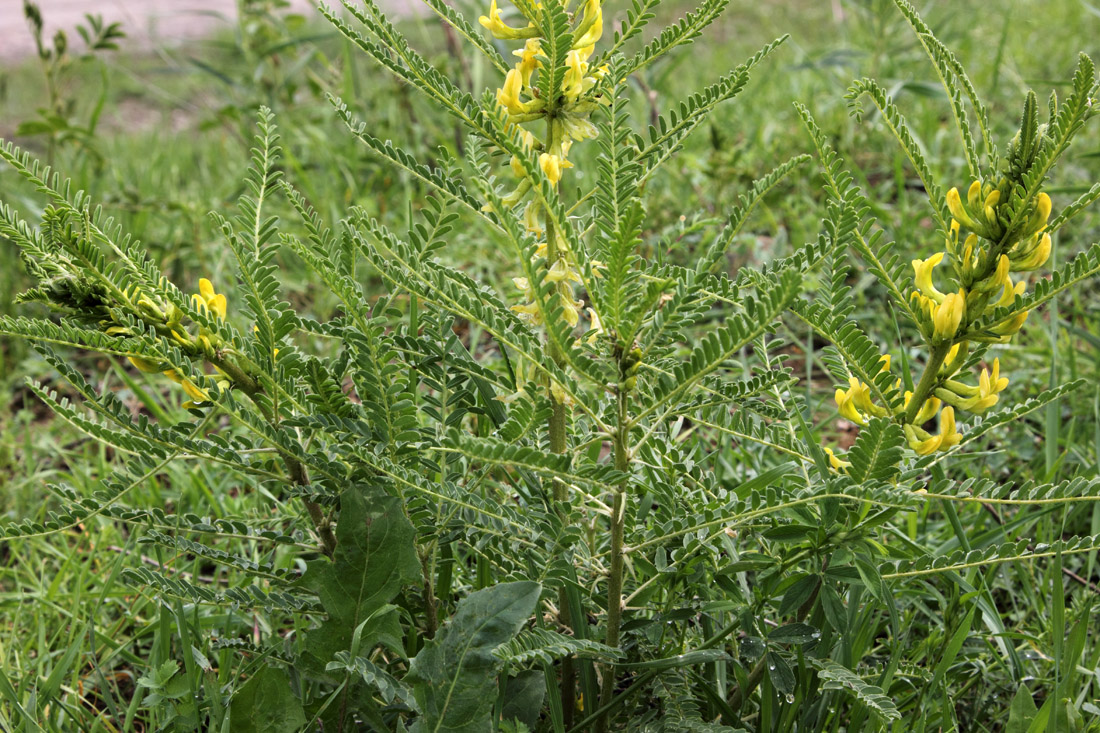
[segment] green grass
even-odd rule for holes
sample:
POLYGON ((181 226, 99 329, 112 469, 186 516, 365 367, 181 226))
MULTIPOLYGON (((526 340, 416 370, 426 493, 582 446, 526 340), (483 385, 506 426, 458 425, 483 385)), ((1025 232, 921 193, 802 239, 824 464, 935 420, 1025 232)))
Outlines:
MULTIPOLYGON (((90 148, 62 147, 55 164, 142 238, 171 277, 183 284, 228 270, 227 255, 205 213, 226 210, 238 194, 256 107, 272 105, 283 133, 287 173, 328 220, 355 203, 400 228, 423 192, 354 145, 322 96, 325 90, 342 96, 371 124, 373 133, 430 158, 437 144, 455 147, 449 120, 359 58, 322 26, 292 28, 274 22, 260 39, 228 34, 196 48, 136 57, 125 51, 106 59, 112 82, 99 131, 90 148), (258 47, 287 42, 275 55, 258 47)), ((741 103, 720 110, 673 168, 650 184, 652 230, 645 245, 660 256, 661 238, 698 237, 683 223, 723 216, 749 181, 787 158, 811 149, 791 102, 805 102, 858 175, 906 253, 923 257, 940 247, 905 162, 873 114, 860 126, 850 119, 843 96, 851 79, 877 77, 909 112, 913 131, 946 177, 967 185, 945 99, 911 33, 887 0, 764 3, 738 0, 703 41, 647 73, 637 104, 665 110, 688 90, 698 89, 772 38, 789 31, 792 42, 755 76, 741 103)), ((261 617, 202 608, 123 582, 123 569, 161 564, 217 588, 238 579, 194 556, 170 556, 138 541, 144 527, 98 518, 70 531, 0 544, 0 726, 8 730, 135 730, 190 712, 185 701, 150 708, 151 671, 174 659, 186 686, 213 675, 222 686, 250 668, 250 659, 211 639, 278 635, 299 621, 268 629, 261 617)), ((964 719, 976 730, 1001 730, 1021 676, 1044 690, 1060 678, 1062 694, 1084 703, 1097 697, 1100 648, 1094 633, 1085 635, 1080 665, 1066 664, 1067 633, 1090 620, 1100 574, 1094 554, 1045 565, 1016 563, 969 571, 958 585, 930 582, 903 600, 907 643, 916 648, 898 679, 950 676, 955 699, 925 702, 944 716, 926 721, 928 731, 964 719), (972 631, 959 633, 966 587, 995 602, 1005 619, 979 613, 972 631)), ((1057 381, 1086 378, 1089 388, 1024 419, 953 466, 954 470, 1016 483, 1098 475, 1100 443, 1100 327, 1094 283, 1033 318, 1011 348, 1011 395, 1020 400, 1057 381)), ((926 2, 925 17, 971 72, 1005 140, 1025 89, 1032 85, 1043 99, 1100 34, 1100 17, 1078 0, 997 3, 926 2)), ((41 518, 56 503, 49 485, 64 483, 87 495, 123 456, 113 455, 49 414, 22 385, 28 375, 63 392, 58 376, 23 343, 0 342, 0 512, 5 519, 41 518)), ((1100 534, 1100 506, 1012 511, 966 504, 957 513, 932 504, 908 519, 909 538, 944 551, 1020 538, 1043 544, 1066 534, 1100 534)), ((204 516, 272 516, 279 497, 239 490, 229 476, 182 459, 128 493, 126 504, 204 516)), ((809 173, 773 192, 731 255, 730 266, 770 260, 817 235, 821 180, 809 173)), ((97 361, 81 364, 139 412, 186 418, 165 383, 97 361)), ((461 232, 442 255, 506 291, 514 267, 492 243, 461 232)), ((0 114, 6 136, 40 105, 40 71, 30 62, 7 70, 0 114)), ((1100 139, 1093 125, 1077 150, 1092 151, 1059 168, 1053 188, 1057 206, 1100 173, 1100 139)), ((480 63, 459 70, 430 19, 408 22, 411 39, 478 89, 496 83, 480 63)), ((284 265, 286 296, 321 319, 335 311, 289 254, 284 265)), ((9 243, 0 241, 0 313, 31 312, 10 302, 24 283, 9 243)), ((1090 214, 1073 223, 1056 243, 1058 264, 1098 238, 1100 219, 1090 214)), ((867 278, 853 290, 863 298, 856 311, 886 343, 897 339, 867 278)), ((76 119, 88 113, 100 76, 94 64, 76 65, 69 87, 76 119)), ((35 212, 33 194, 7 168, 0 171, 0 197, 35 212)), ((830 383, 810 355, 808 388, 823 415, 832 410, 830 383)), ((921 686, 899 683, 892 693, 901 708, 921 686)), ((286 547, 276 561, 287 568, 302 562, 286 547)), ((852 651, 873 649, 873 639, 854 639, 852 651)), ((794 342, 806 345, 805 330, 791 323, 794 342)), ((40 140, 27 139, 27 148, 44 151, 40 140)), ((793 713, 767 710, 775 720, 793 713)))

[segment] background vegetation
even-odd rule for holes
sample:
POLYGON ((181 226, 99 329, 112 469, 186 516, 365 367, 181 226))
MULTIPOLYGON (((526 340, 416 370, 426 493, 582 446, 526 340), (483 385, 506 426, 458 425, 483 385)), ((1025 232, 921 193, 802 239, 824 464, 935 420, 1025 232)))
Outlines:
MULTIPOLYGON (((439 141, 459 147, 451 120, 349 48, 328 26, 285 14, 274 1, 250 0, 236 29, 195 48, 149 53, 102 49, 85 59, 83 39, 70 33, 69 64, 48 78, 36 58, 0 72, 0 137, 13 138, 62 169, 150 247, 166 274, 179 283, 228 279, 230 257, 206 212, 229 210, 241 192, 258 109, 269 106, 280 124, 286 174, 332 224, 353 204, 402 230, 425 201, 421 189, 359 147, 324 99, 325 91, 340 95, 379 139, 394 139, 426 161, 436 158, 439 141)), ((719 109, 708 126, 689 139, 683 156, 648 184, 650 229, 643 236, 646 256, 661 257, 669 242, 693 243, 728 210, 753 179, 811 146, 792 103, 806 103, 907 255, 924 258, 939 248, 905 157, 872 114, 857 125, 843 96, 853 78, 876 77, 906 111, 941 180, 967 182, 946 99, 916 39, 890 0, 790 0, 775 3, 737 0, 701 42, 645 72, 633 101, 643 115, 657 112, 786 32, 792 40, 758 69, 738 104, 719 109)), ((165 565, 198 583, 234 588, 234 570, 139 542, 129 527, 99 517, 73 531, 0 544, 0 727, 18 731, 63 724, 87 730, 139 729, 151 708, 169 709, 174 695, 230 664, 235 651, 221 638, 264 640, 277 631, 263 614, 213 614, 122 582, 125 571, 165 565)), ((1003 730, 1020 682, 1043 697, 1061 693, 1095 726, 1100 669, 1100 626, 1091 610, 1100 576, 1094 552, 1061 563, 1008 563, 985 577, 1003 622, 978 623, 954 644, 965 593, 951 583, 929 580, 898 600, 912 654, 903 671, 914 679, 944 678, 945 695, 932 701, 891 689, 907 727, 1003 730), (1064 665, 1067 622, 1082 645, 1079 664, 1064 665), (1010 664, 1001 646, 1018 652, 1010 664)), ((1019 401, 1051 385, 1084 378, 1088 386, 1013 423, 993 441, 955 461, 952 470, 978 477, 1021 483, 1097 477, 1100 450, 1100 328, 1096 284, 1089 284, 1029 321, 1011 348, 1013 396, 1019 401)), ((995 4, 930 0, 920 8, 928 22, 965 65, 986 101, 1000 141, 1012 136, 1024 90, 1034 88, 1042 99, 1069 79, 1079 51, 1099 54, 1100 10, 1082 0, 1014 1, 995 4)), ((57 504, 46 485, 64 482, 89 496, 120 457, 51 415, 24 384, 28 375, 65 395, 72 392, 49 365, 21 341, 0 341, 0 511, 7 520, 40 519, 57 504)), ((1018 539, 1038 546, 1068 535, 1100 535, 1100 504, 1087 503, 1007 513, 990 505, 967 506, 956 515, 933 505, 908 517, 907 540, 939 553, 1018 539)), ((127 494, 127 504, 206 518, 277 515, 282 498, 240 491, 232 476, 208 464, 181 460, 127 494)), ((730 252, 728 271, 777 259, 818 234, 824 197, 820 175, 808 167, 772 192, 730 252)), ((835 419, 832 379, 820 368, 819 342, 792 320, 789 353, 825 444, 848 447, 856 435, 835 419)), ((74 363, 138 414, 182 418, 177 392, 96 356, 77 356, 74 363)), ((416 16, 402 24, 416 47, 471 91, 499 84, 490 68, 459 53, 433 16, 416 16)), ((496 247, 458 227, 438 255, 507 293, 516 265, 496 247)), ((1048 187, 1058 209, 1100 178, 1100 138, 1093 124, 1048 187)), ((325 322, 339 306, 289 253, 279 261, 283 292, 299 310, 325 322)), ((898 340, 869 274, 854 273, 855 317, 884 344, 898 340)), ((716 446, 720 479, 736 486, 761 473, 756 448, 732 443, 716 446)), ((27 313, 12 298, 28 284, 11 245, 0 239, 0 313, 27 313)), ((1055 266, 1097 240, 1100 219, 1089 213, 1064 230, 1055 247, 1055 266)), ((0 168, 0 197, 27 212, 42 211, 38 196, 8 168, 0 168)), ((302 568, 290 548, 254 558, 294 572, 302 568)), ((681 16, 690 4, 668 0, 656 9, 661 21, 681 16)), ((664 613, 670 622, 695 611, 670 599, 664 613)), ((782 710, 756 724, 785 725, 782 710)), ((462 7, 468 18, 485 10, 462 7)))

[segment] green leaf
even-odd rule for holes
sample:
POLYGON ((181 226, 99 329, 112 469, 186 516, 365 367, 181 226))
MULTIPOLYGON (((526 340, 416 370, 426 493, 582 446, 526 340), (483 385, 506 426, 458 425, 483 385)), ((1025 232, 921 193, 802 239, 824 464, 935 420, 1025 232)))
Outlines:
POLYGON ((881 688, 867 683, 852 671, 832 661, 811 659, 809 663, 817 667, 823 690, 844 689, 848 690, 861 702, 887 720, 899 720, 901 716, 892 699, 885 694, 881 688))
POLYGON ((292 692, 287 674, 283 669, 268 666, 263 668, 234 694, 230 708, 230 733, 294 733, 304 729, 307 723, 301 703, 292 692))
POLYGON ((886 418, 875 418, 863 429, 847 455, 848 460, 853 464, 848 471, 851 478, 858 483, 874 480, 888 482, 896 478, 900 471, 905 436, 900 426, 886 418))
POLYGON ((793 583, 787 590, 782 600, 779 611, 779 616, 784 616, 795 611, 808 601, 813 595, 820 581, 820 577, 816 575, 806 575, 793 583))
MULTIPOLYGON (((336 530, 338 545, 333 560, 318 560, 310 564, 302 584, 317 594, 329 618, 306 636, 306 654, 317 659, 322 667, 334 658, 337 652, 350 650, 355 629, 392 600, 405 585, 415 582, 420 574, 414 543, 414 528, 404 514, 402 502, 394 497, 371 495, 361 488, 353 487, 342 494, 340 518, 336 530)), ((394 614, 381 614, 365 626, 361 633, 363 651, 383 643, 396 644, 395 633, 388 627, 396 623, 394 614)))
POLYGON ((541 592, 541 585, 530 580, 496 585, 474 593, 460 602, 454 616, 434 639, 428 642, 412 662, 405 680, 413 686, 414 697, 422 714, 411 728, 411 733, 481 733, 491 729, 491 712, 496 693, 496 676, 502 664, 493 654, 496 648, 513 638, 534 611, 541 592))
POLYGON ((799 622, 784 625, 777 628, 768 634, 768 641, 774 643, 797 644, 805 644, 820 638, 821 634, 816 628, 807 624, 799 622))
POLYGON ((1008 722, 1004 733, 1027 733, 1030 726, 1038 711, 1031 694, 1026 685, 1021 683, 1011 703, 1008 722))
POLYGON ((784 695, 792 695, 797 684, 796 678, 794 673, 790 666, 784 658, 775 652, 768 652, 766 656, 768 672, 772 683, 778 692, 784 695))
POLYGON ((517 675, 508 680, 505 687, 505 699, 502 709, 502 719, 507 720, 517 720, 533 730, 537 727, 546 691, 546 680, 544 672, 540 670, 528 670, 517 675))

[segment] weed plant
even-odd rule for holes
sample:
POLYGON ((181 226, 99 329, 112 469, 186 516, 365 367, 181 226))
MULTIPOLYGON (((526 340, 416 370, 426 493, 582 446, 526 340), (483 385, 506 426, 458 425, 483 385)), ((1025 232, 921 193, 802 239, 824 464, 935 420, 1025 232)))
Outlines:
MULTIPOLYGON (((32 315, 0 316, 0 334, 29 340, 58 381, 29 380, 25 389, 82 437, 58 475, 42 473, 57 506, 3 526, 9 563, 52 537, 71 539, 56 551, 72 588, 64 605, 45 572, 20 591, 68 619, 60 625, 14 619, 38 637, 32 646, 4 651, 4 724, 14 730, 738 731, 936 729, 1083 731, 1096 728, 1092 595, 1067 593, 1066 582, 1089 590, 1100 545, 1095 453, 1060 457, 1060 404, 1086 387, 1080 367, 1030 366, 1049 386, 1030 399, 1015 387, 1037 339, 1059 339, 1059 300, 1073 315, 1072 334, 1097 342, 1083 298, 1100 266, 1100 244, 1050 268, 1077 217, 1100 196, 1099 183, 1056 206, 1047 181, 1092 116, 1098 83, 1088 56, 1047 104, 1024 94, 1008 138, 957 58, 905 0, 845 6, 880 34, 903 31, 932 65, 954 140, 922 145, 891 90, 867 76, 833 102, 895 139, 897 191, 914 190, 897 212, 929 223, 905 228, 883 215, 882 185, 842 159, 807 103, 793 106, 813 155, 795 154, 692 219, 674 217, 677 186, 649 192, 699 129, 709 131, 717 196, 739 164, 714 116, 782 53, 782 36, 662 114, 645 92, 725 11, 725 0, 708 0, 659 32, 650 31, 657 3, 637 0, 612 31, 600 1, 491 4, 476 26, 441 0, 426 0, 460 50, 439 66, 428 61, 372 1, 321 11, 352 49, 398 79, 397 96, 415 93, 446 115, 415 131, 438 138, 388 141, 358 115, 355 100, 328 98, 348 137, 407 184, 398 210, 334 200, 281 141, 274 112, 264 106, 235 214, 212 213, 226 267, 216 278, 166 272, 145 245, 68 181, 9 142, 0 155, 44 202, 38 225, 8 204, 0 208, 0 234, 17 245, 33 285, 18 297, 32 315), (802 191, 798 179, 819 181, 824 194, 821 227, 769 259, 741 250, 748 222, 776 190, 802 191), (283 274, 289 263, 303 271, 325 313, 290 301, 283 274), (1046 444, 1016 447, 1020 424, 1042 414, 1046 444), (462 267, 470 241, 490 264, 462 267), (819 400, 821 379, 837 385, 832 406, 819 400), (115 639, 136 625, 143 637, 115 639)), ((33 462, 43 447, 27 441, 20 460, 33 462)))

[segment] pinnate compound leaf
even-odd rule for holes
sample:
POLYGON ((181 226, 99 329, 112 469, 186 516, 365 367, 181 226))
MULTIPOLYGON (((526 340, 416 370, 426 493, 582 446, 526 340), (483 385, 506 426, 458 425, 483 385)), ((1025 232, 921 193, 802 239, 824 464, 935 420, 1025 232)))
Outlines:
POLYGON ((307 723, 301 703, 292 692, 287 674, 284 669, 268 666, 263 668, 237 691, 232 700, 230 711, 230 733, 295 733, 304 729, 307 723))
POLYGON ((541 592, 541 585, 531 580, 497 585, 474 593, 459 603, 456 613, 433 640, 429 641, 412 661, 406 681, 413 686, 413 694, 422 714, 411 728, 411 733, 480 733, 491 730, 491 711, 497 688, 496 677, 502 663, 492 652, 514 637, 534 611, 541 592))
MULTIPOLYGON (((338 544, 333 560, 318 560, 311 563, 303 580, 304 585, 317 594, 329 618, 307 635, 306 647, 307 655, 316 657, 322 667, 334 658, 337 652, 350 650, 355 629, 396 597, 402 587, 417 580, 419 569, 414 542, 414 528, 403 512, 401 501, 395 497, 372 495, 357 486, 342 493, 340 517, 336 529, 338 544)), ((378 614, 361 632, 361 649, 368 649, 394 636, 384 625, 393 621, 393 614, 378 614)))
POLYGON ((903 455, 905 436, 900 426, 885 418, 874 418, 861 432, 855 443, 849 451, 848 458, 853 464, 849 470, 849 474, 857 483, 871 480, 890 481, 900 473, 900 465, 903 455))
POLYGON ((830 660, 812 660, 811 663, 818 668, 819 676, 823 684, 823 689, 845 689, 852 693, 858 700, 874 711, 881 717, 887 720, 899 720, 901 716, 893 700, 885 694, 881 688, 867 683, 854 672, 830 660))

